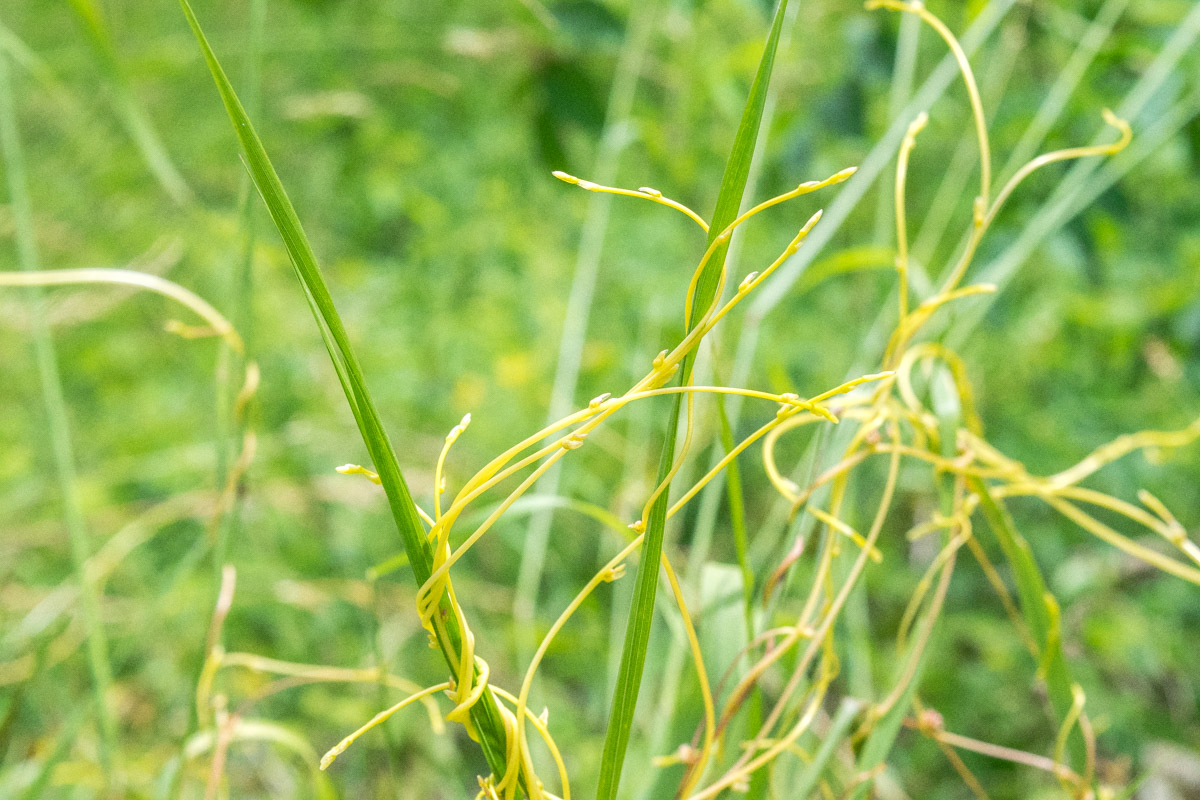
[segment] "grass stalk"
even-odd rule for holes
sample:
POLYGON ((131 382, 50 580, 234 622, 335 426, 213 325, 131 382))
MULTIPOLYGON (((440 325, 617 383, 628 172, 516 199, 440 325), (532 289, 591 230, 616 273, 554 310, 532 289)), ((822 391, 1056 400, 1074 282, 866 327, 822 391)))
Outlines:
MULTIPOLYGON (((669 480, 674 471, 676 441, 683 394, 676 396, 667 424, 657 481, 662 488, 650 509, 639 564, 634 599, 630 609, 620 667, 603 751, 597 800, 615 800, 633 722, 645 661, 653 615, 669 500, 669 480)), ((780 0, 725 171, 709 231, 709 246, 713 245, 724 228, 736 218, 746 184, 788 1, 780 0)), ((686 323, 689 331, 697 324, 715 297, 720 274, 728 249, 728 240, 718 245, 700 275, 691 298, 691 315, 686 323)), ((684 356, 680 369, 680 385, 686 385, 693 373, 695 350, 684 356)))
MULTIPOLYGON (((417 585, 424 585, 433 572, 433 554, 392 445, 384 429, 349 338, 295 210, 245 110, 221 66, 187 0, 180 0, 181 7, 203 54, 241 146, 246 165, 287 250, 381 484, 387 497, 392 517, 403 540, 417 585)), ((493 693, 486 689, 470 708, 469 716, 480 737, 480 746, 494 775, 506 774, 506 729, 493 693)), ((440 603, 444 612, 434 616, 435 639, 451 671, 459 671, 464 634, 444 595, 440 603)), ((469 664, 465 667, 479 676, 479 667, 469 664)))
MULTIPOLYGON (((243 173, 239 188, 238 212, 241 230, 241 248, 238 272, 233 276, 231 321, 240 334, 244 352, 234 354, 223 344, 217 386, 218 410, 218 458, 217 485, 219 490, 225 486, 247 429, 245 417, 237 412, 234 396, 239 388, 230 385, 229 375, 238 367, 253 359, 252 334, 254 323, 253 299, 254 293, 254 251, 257 240, 255 217, 254 192, 249 176, 243 173)), ((255 115, 259 107, 260 90, 259 79, 262 56, 267 0, 249 0, 248 40, 244 60, 243 94, 248 115, 255 115)), ((229 508, 220 508, 212 555, 214 599, 219 595, 222 579, 222 573, 228 558, 228 542, 237 535, 240 524, 242 491, 235 490, 229 498, 229 508)), ((233 479, 240 484, 245 476, 235 475, 233 479)))
MULTIPOLYGON (((546 423, 551 424, 571 412, 576 390, 589 319, 612 202, 612 194, 596 193, 590 197, 567 303, 546 423)), ((657 27, 661 0, 648 0, 634 6, 614 74, 594 170, 595 181, 602 184, 614 184, 640 75, 653 33, 657 27)), ((529 631, 535 614, 537 595, 543 573, 547 546, 554 515, 552 507, 533 514, 524 541, 513 603, 513 615, 518 631, 529 631)), ((556 495, 562 476, 562 466, 558 463, 541 478, 542 492, 556 495)), ((527 638, 522 634, 518 640, 519 648, 528 649, 527 638)), ((532 655, 518 651, 523 660, 532 655)))
POLYGON ((147 166, 169 197, 179 206, 188 205, 194 198, 193 192, 175 165, 145 109, 135 96, 130 82, 121 62, 98 0, 69 0, 83 27, 96 57, 102 78, 107 85, 115 115, 140 152, 147 166))
MULTIPOLYGON (((692 531, 692 543, 688 563, 687 581, 697 595, 701 594, 701 582, 723 497, 728 505, 730 524, 743 583, 743 614, 745 619, 747 642, 752 641, 755 635, 753 601, 755 579, 748 560, 748 533, 740 469, 736 458, 704 488, 692 531)), ((677 636, 671 640, 658 692, 659 702, 651 737, 651 752, 660 752, 671 730, 677 706, 681 674, 686 662, 686 640, 677 636)), ((761 120, 739 213, 751 208, 764 163, 764 154, 775 113, 777 100, 777 82, 768 84, 761 120)), ((718 441, 714 442, 707 469, 712 470, 735 448, 735 440, 727 405, 739 407, 743 397, 716 395, 713 399, 719 422, 718 441)), ((799 8, 799 4, 792 4, 786 9, 778 49, 787 53, 799 8)), ((744 238, 731 239, 726 261, 730 274, 736 268, 744 238)), ((657 779, 646 783, 643 792, 669 791, 666 773, 661 773, 657 779)), ((717 328, 710 336, 708 352, 719 352, 723 331, 717 328)), ((714 365, 708 359, 698 357, 699 368, 715 373, 714 365)), ((761 707, 760 691, 755 687, 750 704, 761 707)), ((701 381, 720 383, 714 376, 700 376, 701 381)), ((734 288, 727 285, 726 296, 734 288)))
POLYGON ((800 800, 810 797, 815 790, 822 775, 837 749, 849 733, 852 725, 864 708, 864 703, 852 697, 845 697, 840 703, 811 761, 805 766, 792 790, 792 796, 800 800))
MULTIPOLYGON (((88 577, 86 565, 92 551, 75 468, 75 459, 66 404, 55 345, 44 317, 43 291, 31 286, 28 290, 30 299, 32 338, 49 438, 69 540, 75 580, 78 585, 83 622, 86 632, 89 668, 97 716, 100 758, 107 789, 111 790, 116 766, 117 725, 105 699, 112 682, 112 672, 100 609, 100 600, 93 581, 88 577)), ((41 271, 31 203, 7 55, 0 52, 0 146, 7 178, 7 188, 14 221, 18 261, 22 270, 31 273, 41 271)))

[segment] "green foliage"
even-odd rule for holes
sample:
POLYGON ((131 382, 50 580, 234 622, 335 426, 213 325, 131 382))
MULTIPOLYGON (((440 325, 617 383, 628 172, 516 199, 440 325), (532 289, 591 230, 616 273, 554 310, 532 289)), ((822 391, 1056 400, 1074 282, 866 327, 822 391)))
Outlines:
POLYGON ((0 215, 0 583, 0 797, 459 797, 479 791, 560 794, 559 768, 539 732, 541 708, 576 797, 733 796, 1040 797, 1172 791, 1153 754, 1165 745, 1200 750, 1194 651, 1200 361, 1198 9, 1191 2, 927 2, 961 43, 978 83, 997 189, 1034 155, 1091 142, 1097 149, 1031 173, 974 240, 979 144, 961 71, 924 20, 825 0, 775 4, 730 0, 644 5, 623 0, 460 3, 193 0, 220 64, 193 18, 147 2, 25 0, 0 9, 0 55, 14 91, 0 93, 4 202, 0 215), (717 208, 707 238, 684 217, 634 198, 583 194, 548 175, 558 169, 624 187, 650 183, 694 209, 717 208), (753 216, 729 247, 700 255, 742 208, 855 164, 851 180, 753 216), (777 254, 820 203, 827 210, 800 248, 744 295, 733 288, 777 254), (868 372, 878 380, 817 402, 836 427, 796 404, 868 372), (925 313, 961 262, 965 287, 994 283, 925 313), (1133 141, 1114 155, 1102 107, 1131 123, 1133 141), (698 342, 682 342, 714 306, 745 297, 698 342), (897 232, 906 240, 907 308, 897 295, 897 232), (528 519, 553 510, 535 560, 528 519), (346 736, 344 752, 323 772, 318 756, 346 736), (897 204, 897 152, 908 171, 897 204), (826 472, 850 461, 843 487, 826 472), (297 277, 312 315, 295 304, 297 277))

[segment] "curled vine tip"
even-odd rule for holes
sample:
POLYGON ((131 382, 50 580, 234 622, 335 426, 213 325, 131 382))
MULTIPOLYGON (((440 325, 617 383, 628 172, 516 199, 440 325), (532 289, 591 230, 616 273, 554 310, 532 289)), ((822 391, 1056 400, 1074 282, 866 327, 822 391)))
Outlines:
POLYGON ((1132 138, 1132 131, 1129 122, 1119 117, 1108 108, 1103 108, 1101 113, 1103 119, 1106 124, 1118 130, 1120 134, 1120 139, 1112 145, 1114 151, 1118 151, 1124 148, 1132 138))
POLYGON ((554 177, 568 184, 577 185, 580 183, 580 179, 566 172, 556 170, 551 173, 554 177))
POLYGON ((927 125, 929 121, 929 116, 928 112, 923 110, 916 116, 908 128, 908 132, 910 136, 914 136, 923 130, 927 125))

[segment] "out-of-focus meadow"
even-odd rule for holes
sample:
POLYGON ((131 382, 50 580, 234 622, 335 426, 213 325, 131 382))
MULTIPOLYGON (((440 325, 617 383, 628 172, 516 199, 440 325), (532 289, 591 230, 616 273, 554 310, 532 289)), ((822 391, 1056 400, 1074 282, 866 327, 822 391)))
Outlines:
MULTIPOLYGON (((25 288, 0 289, 0 797, 471 797, 488 767, 460 725, 436 734, 424 709, 408 709, 357 742, 324 774, 315 769, 321 753, 403 695, 368 676, 377 664, 422 687, 447 678, 415 614, 413 575, 388 561, 404 550, 378 486, 334 468, 369 460, 281 242, 239 162, 236 138, 185 19, 174 2, 11 0, 0 6, 0 110, 3 141, 0 269, 130 268, 163 276, 197 293, 234 322, 262 376, 254 397, 236 414, 241 365, 185 308, 152 294, 103 285, 44 290, 58 378, 46 374, 37 303, 25 288), (364 672, 306 674, 282 686, 260 659, 364 672), (213 634, 223 563, 237 570, 222 626, 213 634), (249 655, 205 676, 201 669, 215 645, 249 655), (244 721, 231 743, 213 725, 229 713, 244 721), (254 432, 253 458, 241 475, 242 428, 254 432), (108 672, 101 713, 93 687, 108 672)), ((649 184, 709 217, 771 18, 773 5, 759 0, 196 0, 194 8, 257 127, 312 241, 418 505, 431 510, 434 468, 448 431, 469 411, 474 419, 446 461, 450 493, 495 454, 600 393, 624 391, 682 331, 683 298, 705 240, 686 218, 641 200, 593 195, 554 179, 552 169, 633 188, 649 184)), ((929 5, 969 46, 991 132, 994 168, 1003 176, 1037 153, 1104 139, 1104 107, 1132 123, 1133 142, 1119 155, 1046 166, 1019 187, 982 244, 970 280, 996 282, 1000 291, 947 305, 938 335, 962 354, 988 441, 1038 475, 1057 474, 1123 433, 1184 430, 1200 412, 1200 11, 1188 0, 930 0, 929 5)), ((798 0, 784 30, 747 197, 754 202, 858 164, 853 180, 755 217, 734 239, 734 279, 765 266, 819 206, 826 233, 720 324, 702 355, 719 379, 806 398, 879 365, 878 321, 895 305, 893 180, 898 137, 919 109, 931 115, 912 152, 907 188, 913 294, 922 297, 958 250, 978 183, 978 152, 964 84, 953 72, 925 105, 908 106, 946 57, 946 44, 915 19, 844 0, 798 0)), ((1031 498, 1008 503, 1061 609, 1060 641, 1096 732, 1098 781, 1152 798, 1200 797, 1200 588, 1147 567, 1031 498)), ((563 464, 557 492, 592 509, 548 508, 538 487, 455 567, 455 588, 497 683, 515 691, 541 635, 617 547, 593 506, 630 523, 652 490, 668 401, 640 402, 563 464)), ((963 556, 924 661, 919 695, 952 732, 1052 758, 1060 725, 1048 718, 1035 663, 981 570, 963 556)), ((581 797, 596 785, 633 575, 592 594, 550 648, 530 705, 548 716, 581 797)), ((902 472, 892 519, 856 598, 838 683, 844 695, 890 685, 897 619, 937 549, 903 535, 938 502, 923 480, 902 472)), ((693 673, 680 667, 682 634, 662 588, 621 796, 672 797, 680 768, 652 763, 691 739, 701 713, 693 673)), ((714 683, 746 640, 732 518, 718 486, 711 537, 696 547, 705 512, 697 503, 669 523, 668 550, 682 574, 714 683)), ((1090 477, 1086 485, 1132 503, 1148 489, 1195 539, 1200 525, 1200 443, 1129 454, 1090 477)), ((935 740, 905 728, 873 788, 879 797, 961 798, 972 792, 935 740)), ((787 555, 792 528, 752 447, 739 461, 757 592, 787 555)), ((994 799, 1069 796, 1047 771, 963 750, 961 758, 994 799)), ((686 468, 695 480, 710 461, 718 412, 705 400, 697 423, 708 437, 686 468)), ((791 471, 805 456, 801 444, 782 438, 774 456, 791 471)), ((1102 521, 1159 550, 1152 536, 1101 512, 1102 521)), ((852 793, 853 762, 822 790, 852 793)), ((762 626, 794 624, 797 610, 781 604, 762 626)), ((746 407, 734 433, 740 440, 761 423, 746 407)), ((782 765, 771 796, 794 798, 782 765)))

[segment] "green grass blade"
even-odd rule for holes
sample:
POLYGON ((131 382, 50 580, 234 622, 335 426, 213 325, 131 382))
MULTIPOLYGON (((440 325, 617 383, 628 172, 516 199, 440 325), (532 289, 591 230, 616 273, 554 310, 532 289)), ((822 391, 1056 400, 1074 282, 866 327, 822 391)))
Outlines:
MULTIPOLYGON (((288 253, 385 493, 396 525, 402 537, 416 582, 422 585, 432 574, 432 554, 410 493, 365 382, 362 370, 295 210, 249 118, 207 40, 187 0, 180 0, 180 5, 197 40, 240 143, 247 168, 288 253)), ((506 740, 500 714, 491 692, 484 692, 482 699, 471 708, 471 718, 481 735, 481 747, 493 773, 504 775, 506 740)), ((461 638, 454 616, 448 613, 445 618, 445 636, 438 639, 449 668, 456 669, 461 638)))
POLYGON ((793 797, 802 800, 811 796, 816 790, 820 778, 842 741, 850 731, 850 727, 865 706, 862 702, 852 697, 845 697, 841 702, 813 758, 806 766, 791 791, 793 797))
POLYGON ((44 797, 51 784, 56 768, 68 758, 75 743, 81 726, 86 715, 84 709, 79 709, 64 725, 55 743, 54 748, 48 755, 33 780, 21 795, 19 800, 37 800, 44 797))
MULTIPOLYGON (((980 499, 980 509, 1000 544, 1013 573, 1022 614, 1036 642, 1043 649, 1038 658, 1047 686, 1049 700, 1056 720, 1060 724, 1072 706, 1072 680, 1062 647, 1056 621, 1047 602, 1048 588, 1027 541, 1019 532, 1007 510, 1000 501, 992 497, 985 484, 979 478, 970 478, 970 488, 980 499)), ((1070 741, 1070 751, 1076 767, 1081 766, 1086 756, 1083 740, 1076 730, 1070 741)))
MULTIPOLYGON (((589 198, 588 209, 577 252, 574 274, 568 296, 546 423, 551 424, 571 412, 575 397, 593 298, 601 261, 613 197, 606 193, 596 193, 589 198)), ((639 78, 660 17, 661 0, 644 0, 631 12, 622 48, 614 73, 604 125, 593 172, 588 178, 602 184, 612 184, 616 181, 619 158, 627 143, 627 133, 639 78)), ((533 515, 523 545, 513 605, 513 617, 519 631, 532 630, 538 590, 542 582, 546 552, 554 515, 554 508, 547 508, 533 515)), ((540 479, 540 491, 556 495, 562 475, 561 464, 557 464, 540 479)), ((517 641, 522 660, 527 660, 538 643, 522 635, 517 641)))
POLYGON ((48 64, 27 45, 10 29, 0 22, 0 52, 5 52, 15 65, 27 71, 41 81, 47 83, 53 83, 53 74, 48 64))
MULTIPOLYGON (((738 565, 743 577, 743 613, 745 618, 748 641, 752 640, 755 634, 754 627, 753 600, 755 588, 755 576, 748 557, 748 537, 743 488, 737 459, 733 459, 726 468, 726 490, 731 526, 738 565)), ((735 448, 733 432, 724 404, 717 404, 721 445, 727 454, 735 448)))
MULTIPOLYGON (((97 711, 100 760, 106 782, 113 777, 118 727, 105 702, 112 676, 96 587, 87 576, 86 565, 91 554, 88 531, 75 469, 75 461, 66 405, 55 346, 43 314, 41 290, 32 288, 28 290, 31 301, 32 336, 49 436, 63 507, 63 514, 69 537, 74 576, 79 588, 92 685, 97 711)), ((0 52, 0 160, 4 165, 20 266, 25 271, 40 270, 28 184, 11 85, 7 56, 0 52)))
MULTIPOLYGON (((597 796, 598 800, 612 800, 616 795, 630 735, 644 668, 654 608, 670 491, 663 491, 651 509, 641 553, 633 603, 631 607, 603 752, 597 796)), ((715 210, 710 224, 709 243, 736 218, 748 177, 788 1, 780 0, 725 170, 715 210)), ((728 247, 728 242, 717 248, 697 282, 692 301, 692 315, 688 322, 689 329, 694 326, 712 302, 728 247)), ((658 472, 658 482, 664 481, 672 469, 682 398, 682 394, 676 396, 667 422, 666 435, 658 472)), ((680 380, 686 383, 694 365, 694 354, 688 354, 681 365, 680 380)))
POLYGON ((135 96, 127 76, 122 68, 98 0, 68 0, 83 26, 97 58, 103 78, 107 83, 116 116, 140 152, 147 166, 171 199, 179 205, 185 205, 193 199, 192 191, 170 157, 162 140, 142 105, 135 96))

